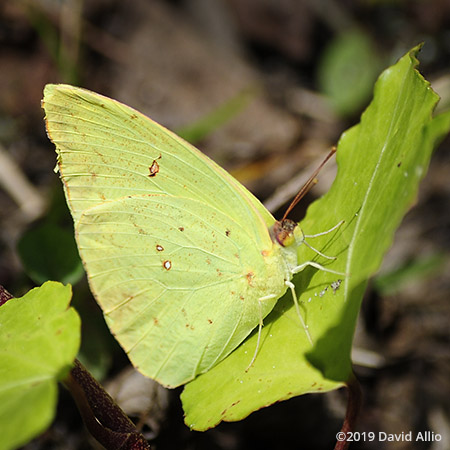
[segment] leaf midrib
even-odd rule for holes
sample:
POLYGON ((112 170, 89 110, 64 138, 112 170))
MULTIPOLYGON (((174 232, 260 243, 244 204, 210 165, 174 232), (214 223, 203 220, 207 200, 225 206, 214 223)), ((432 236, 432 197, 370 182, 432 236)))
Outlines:
MULTIPOLYGON (((351 274, 351 265, 353 261, 353 255, 355 247, 355 243, 360 229, 362 220, 365 215, 365 210, 368 204, 368 199, 370 198, 375 178, 378 174, 382 159, 388 146, 394 125, 397 120, 391 120, 388 132, 386 135, 383 146, 380 152, 379 157, 371 177, 361 205, 360 212, 357 217, 356 223, 352 237, 350 241, 347 256, 345 273, 351 274)), ((403 78, 401 91, 399 92, 392 117, 396 119, 400 104, 399 98, 402 98, 406 78, 408 74, 406 73, 403 78)), ((349 295, 350 283, 346 281, 344 291, 344 303, 348 301, 349 295)))

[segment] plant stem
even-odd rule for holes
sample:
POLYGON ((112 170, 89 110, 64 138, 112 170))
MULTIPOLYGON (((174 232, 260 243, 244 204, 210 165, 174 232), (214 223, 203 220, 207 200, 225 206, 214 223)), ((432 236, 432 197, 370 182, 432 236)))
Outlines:
MULTIPOLYGON (((340 433, 345 433, 342 435, 347 437, 348 433, 354 431, 355 424, 361 407, 362 401, 362 393, 360 385, 353 373, 349 379, 346 384, 347 389, 348 393, 348 397, 346 415, 340 433)), ((344 450, 348 449, 350 442, 349 443, 345 437, 345 440, 337 441, 334 450, 344 450)))
POLYGON ((4 288, 4 287, 0 285, 0 306, 2 305, 12 298, 14 297, 4 288))
POLYGON ((108 450, 150 450, 150 446, 145 439, 137 430, 134 424, 97 381, 93 377, 79 361, 75 360, 73 368, 67 377, 64 381, 65 386, 69 389, 76 403, 85 424, 87 428, 94 438, 108 450))

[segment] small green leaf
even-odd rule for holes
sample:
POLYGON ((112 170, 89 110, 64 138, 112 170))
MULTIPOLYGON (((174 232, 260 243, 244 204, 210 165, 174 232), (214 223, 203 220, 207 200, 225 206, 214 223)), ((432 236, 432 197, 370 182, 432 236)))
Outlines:
POLYGON ((359 30, 349 30, 335 38, 324 52, 319 65, 318 80, 322 93, 330 100, 333 110, 338 114, 344 116, 354 113, 367 104, 375 80, 380 70, 380 62, 371 40, 367 34, 359 30))
POLYGON ((439 116, 433 120, 431 112, 439 99, 415 68, 417 64, 415 48, 382 74, 376 84, 374 99, 363 115, 360 123, 343 134, 337 150, 338 175, 329 193, 311 206, 301 226, 306 234, 320 233, 345 220, 344 224, 335 232, 307 240, 316 248, 328 255, 337 257, 336 261, 328 262, 303 245, 299 249, 301 260, 317 262, 348 275, 337 275, 309 268, 294 277, 301 312, 314 344, 310 346, 289 293, 280 299, 274 310, 266 319, 261 338, 262 342, 254 365, 246 372, 256 346, 256 332, 227 358, 212 369, 186 385, 182 397, 186 424, 194 429, 203 430, 213 427, 223 420, 232 421, 240 420, 259 408, 305 393, 329 391, 343 386, 351 375, 350 353, 357 315, 368 278, 378 269, 384 254, 392 242, 395 230, 416 196, 419 182, 426 172, 433 146, 450 129, 448 118, 439 116))
POLYGON ((0 450, 6 450, 16 448, 30 440, 48 427, 53 419, 57 400, 57 381, 65 376, 74 360, 80 344, 80 319, 75 310, 69 307, 71 296, 71 287, 54 282, 47 282, 39 288, 35 288, 22 297, 11 299, 0 307, 0 421, 1 427, 0 450))
POLYGON ((441 271, 445 266, 445 259, 444 254, 436 253, 429 256, 419 258, 409 261, 405 264, 387 273, 379 274, 374 280, 374 287, 383 295, 391 295, 402 290, 408 284, 419 280, 423 280, 432 276, 441 271))
POLYGON ((236 95, 229 99, 207 115, 194 123, 181 129, 177 130, 177 134, 184 139, 191 143, 195 143, 203 139, 217 129, 222 126, 235 117, 244 109, 255 96, 257 90, 249 88, 241 91, 236 95))
POLYGON ((61 282, 74 284, 85 274, 78 253, 74 237, 72 232, 51 223, 45 223, 25 232, 18 243, 18 252, 26 272, 31 279, 38 284, 42 283, 48 280, 56 280, 61 282))

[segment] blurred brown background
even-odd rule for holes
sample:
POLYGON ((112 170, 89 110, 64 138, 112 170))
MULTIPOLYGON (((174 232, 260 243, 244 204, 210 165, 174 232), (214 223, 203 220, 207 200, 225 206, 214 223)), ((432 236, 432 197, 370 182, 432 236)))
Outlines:
MULTIPOLYGON (((442 97, 440 110, 448 109, 450 102, 450 0, 171 0, 137 0, 128 2, 116 0, 21 0, 0 2, 0 283, 18 297, 35 285, 36 279, 26 270, 16 248, 25 233, 54 216, 62 228, 71 226, 62 200, 59 179, 54 173, 55 153, 45 134, 40 100, 45 83, 66 81, 121 100, 185 136, 248 186, 278 217, 309 173, 346 128, 355 124, 370 99, 374 81, 380 72, 416 44, 423 41, 420 70, 442 97)), ((380 272, 371 283, 364 301, 354 345, 355 371, 362 384, 365 399, 357 430, 392 433, 430 430, 443 436, 441 442, 355 442, 351 449, 421 449, 444 450, 450 448, 450 308, 449 304, 450 142, 447 138, 436 152, 414 208, 408 213, 380 272)), ((345 413, 345 392, 300 397, 259 411, 240 423, 224 424, 205 433, 190 432, 183 424, 176 391, 169 394, 155 390, 150 401, 159 406, 145 415, 145 427, 155 449, 331 449, 345 413)), ((77 307, 83 316, 83 358, 105 383, 121 371, 125 358, 109 339, 83 279, 75 286, 77 307)), ((88 449, 95 445, 85 433, 73 403, 63 389, 55 425, 26 448, 30 449, 88 449)), ((309 202, 329 189, 336 171, 331 163, 320 176, 320 182, 296 212, 300 220, 309 202)), ((136 407, 138 417, 146 407, 136 407)))

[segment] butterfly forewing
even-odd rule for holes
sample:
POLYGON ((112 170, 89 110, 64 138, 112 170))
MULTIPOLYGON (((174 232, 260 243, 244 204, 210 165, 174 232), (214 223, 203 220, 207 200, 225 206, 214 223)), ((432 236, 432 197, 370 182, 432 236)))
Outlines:
POLYGON ((75 221, 84 210, 105 201, 117 199, 126 196, 148 193, 173 195, 199 200, 231 215, 234 220, 238 220, 247 228, 254 228, 254 235, 259 238, 261 225, 255 222, 255 210, 267 228, 275 222, 271 215, 254 196, 224 170, 192 146, 165 128, 128 106, 86 90, 65 85, 46 85, 43 104, 46 114, 46 123, 49 136, 56 145, 61 176, 65 184, 66 193, 75 221), (159 170, 154 170, 156 163, 159 170))

